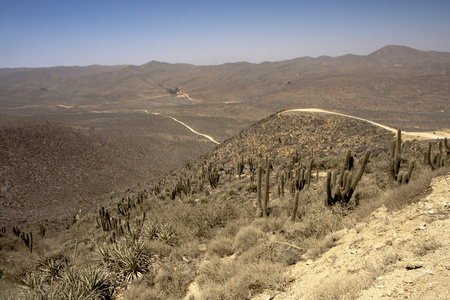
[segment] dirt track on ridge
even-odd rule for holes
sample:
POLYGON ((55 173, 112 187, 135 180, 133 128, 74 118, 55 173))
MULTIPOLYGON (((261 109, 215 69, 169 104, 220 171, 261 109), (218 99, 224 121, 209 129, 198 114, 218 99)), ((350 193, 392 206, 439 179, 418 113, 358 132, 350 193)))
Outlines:
MULTIPOLYGON (((342 116, 359 120, 367 122, 376 126, 378 126, 394 133, 396 133, 397 129, 383 125, 383 124, 378 123, 365 119, 357 117, 335 112, 325 110, 321 109, 311 108, 304 109, 291 109, 284 111, 279 114, 282 114, 292 112, 306 112, 321 113, 332 114, 342 116)), ((446 138, 444 137, 450 138, 450 132, 446 132, 438 131, 430 133, 431 132, 410 132, 402 131, 402 136, 409 140, 415 139, 426 140, 431 139, 446 138)))

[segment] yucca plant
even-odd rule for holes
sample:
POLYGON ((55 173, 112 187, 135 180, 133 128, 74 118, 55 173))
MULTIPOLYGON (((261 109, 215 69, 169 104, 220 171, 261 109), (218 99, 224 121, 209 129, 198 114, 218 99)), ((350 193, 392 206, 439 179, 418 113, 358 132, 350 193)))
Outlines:
POLYGON ((163 223, 163 224, 159 226, 158 236, 157 239, 165 242, 169 244, 172 242, 175 236, 175 230, 171 224, 167 223, 163 223))
POLYGON ((110 246, 98 247, 97 252, 104 264, 114 271, 122 273, 127 281, 128 281, 141 276, 141 274, 147 271, 148 261, 147 256, 144 252, 144 243, 139 241, 123 238, 110 246))
POLYGON ((23 289, 21 296, 25 299, 46 299, 47 291, 45 284, 45 280, 46 281, 45 277, 33 272, 25 274, 21 281, 21 286, 23 289))
POLYGON ((59 287, 61 299, 108 299, 112 296, 110 291, 106 273, 98 267, 92 265, 81 269, 69 268, 63 273, 59 287))
POLYGON ((45 277, 46 278, 51 280, 51 281, 61 276, 62 271, 68 267, 68 259, 61 255, 57 256, 47 256, 39 257, 36 259, 36 263, 39 268, 45 277))

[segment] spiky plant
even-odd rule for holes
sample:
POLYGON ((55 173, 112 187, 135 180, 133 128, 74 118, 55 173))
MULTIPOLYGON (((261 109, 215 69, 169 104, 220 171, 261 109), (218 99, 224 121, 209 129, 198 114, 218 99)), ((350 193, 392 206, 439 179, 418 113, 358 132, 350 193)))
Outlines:
POLYGON ((129 281, 140 276, 143 273, 147 271, 148 260, 147 256, 144 252, 144 248, 145 244, 142 242, 130 239, 122 238, 115 243, 109 246, 98 247, 97 253, 105 265, 113 271, 123 274, 125 280, 129 281))

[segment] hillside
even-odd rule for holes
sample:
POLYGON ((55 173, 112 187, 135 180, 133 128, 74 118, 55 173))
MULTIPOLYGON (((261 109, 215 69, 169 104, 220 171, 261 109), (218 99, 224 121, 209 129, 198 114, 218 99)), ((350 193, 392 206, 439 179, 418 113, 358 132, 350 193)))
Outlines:
POLYGON ((298 58, 281 62, 233 63, 216 66, 200 66, 153 62, 140 66, 98 66, 0 70, 0 298, 5 299, 186 299, 322 299, 396 297, 425 299, 446 298, 448 267, 443 259, 448 251, 448 178, 450 155, 448 141, 424 138, 448 136, 450 132, 449 81, 450 53, 426 52, 400 46, 387 46, 367 56, 346 55, 341 57, 298 58), (427 131, 423 136, 402 137, 362 118, 406 131, 427 131), (318 110, 306 112, 301 108, 316 108, 358 117, 354 118, 318 110))
MULTIPOLYGON (((26 118, 0 117, 0 154, 2 161, 0 172, 1 199, 0 225, 24 223, 28 225, 42 223, 53 229, 70 225, 74 216, 81 211, 83 215, 94 210, 99 206, 109 202, 114 194, 139 183, 143 184, 147 180, 151 180, 193 160, 213 147, 212 143, 198 137, 181 128, 174 128, 173 122, 161 120, 157 123, 161 128, 146 124, 142 132, 134 131, 132 135, 127 128, 127 122, 115 123, 116 128, 110 125, 103 129, 95 129, 84 127, 78 127, 26 118), (187 151, 192 144, 197 146, 187 151)), ((134 124, 139 121, 134 118, 134 124)))
MULTIPOLYGON (((415 166, 407 184, 400 186, 389 177, 389 146, 395 135, 370 123, 341 116, 316 113, 284 112, 270 116, 222 143, 210 153, 157 181, 131 188, 108 198, 110 204, 77 220, 63 232, 48 231, 46 222, 38 228, 16 224, 17 235, 5 227, 1 234, 0 262, 1 268, 0 288, 3 297, 14 296, 25 299, 51 293, 54 299, 65 299, 69 293, 93 292, 98 297, 129 299, 259 299, 267 297, 285 299, 310 294, 312 299, 327 299, 326 289, 298 290, 303 281, 318 280, 328 286, 321 276, 347 276, 349 285, 336 284, 332 292, 338 298, 350 293, 355 296, 377 292, 370 288, 393 272, 404 272, 407 265, 419 263, 428 270, 437 256, 430 256, 434 250, 443 252, 448 245, 440 241, 417 253, 413 244, 399 255, 403 245, 414 241, 410 229, 422 222, 435 234, 440 221, 448 220, 445 203, 448 189, 442 189, 443 198, 436 203, 416 204, 424 195, 433 177, 448 174, 448 167, 432 172, 424 157, 428 142, 414 140, 402 142, 400 170, 406 170, 415 158, 415 166), (343 169, 346 150, 350 150, 352 165, 344 176, 357 184, 350 197, 333 203, 327 194, 327 171, 343 169), (392 249, 379 264, 352 268, 341 264, 340 255, 358 260, 361 255, 378 257, 378 243, 384 243, 392 249), (267 209, 261 209, 256 200, 259 194, 268 196, 267 209), (362 286, 352 284, 352 274, 365 280, 362 286), (31 231, 33 235, 32 250, 25 242, 31 231), (312 269, 319 271, 316 277, 302 275, 312 269), (330 260, 337 273, 319 272, 330 267, 330 260), (261 186, 258 182, 258 166, 267 171, 261 171, 261 186), (293 214, 293 199, 299 199, 297 209, 293 214), (391 233, 403 222, 408 226, 391 233), (414 209, 402 215, 401 209, 414 209), (414 219, 418 207, 420 218, 414 219), (362 174, 356 182, 355 173, 362 174)), ((26 125, 21 129, 9 119, 4 131, 12 127, 16 136, 37 137, 32 157, 41 155, 40 162, 48 159, 36 145, 44 144, 46 135, 68 156, 72 155, 62 141, 73 145, 72 135, 79 141, 75 152, 88 150, 94 161, 108 155, 106 151, 97 156, 95 147, 96 135, 88 136, 70 126, 30 120, 33 135, 25 135, 26 125)), ((393 284, 384 292, 395 296, 403 287, 403 295, 408 294, 404 287, 393 284)), ((413 281, 421 295, 434 295, 425 291, 421 281, 413 281)), ((432 158, 437 152, 436 141, 432 141, 432 158)), ((432 269, 440 280, 444 271, 432 269)), ((443 282, 435 291, 446 288, 443 282)))

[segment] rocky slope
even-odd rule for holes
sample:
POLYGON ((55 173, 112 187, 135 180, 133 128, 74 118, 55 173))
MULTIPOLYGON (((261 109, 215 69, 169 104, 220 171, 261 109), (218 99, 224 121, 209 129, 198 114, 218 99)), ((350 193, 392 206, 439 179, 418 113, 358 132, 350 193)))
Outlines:
POLYGON ((333 233, 334 247, 315 260, 308 258, 308 252, 303 256, 304 260, 291 267, 284 277, 288 288, 282 293, 277 292, 267 293, 253 299, 376 299, 384 298, 397 299, 449 299, 450 295, 450 192, 450 174, 433 179, 429 192, 419 202, 411 204, 399 211, 388 211, 384 206, 372 213, 366 221, 349 228, 333 233))

